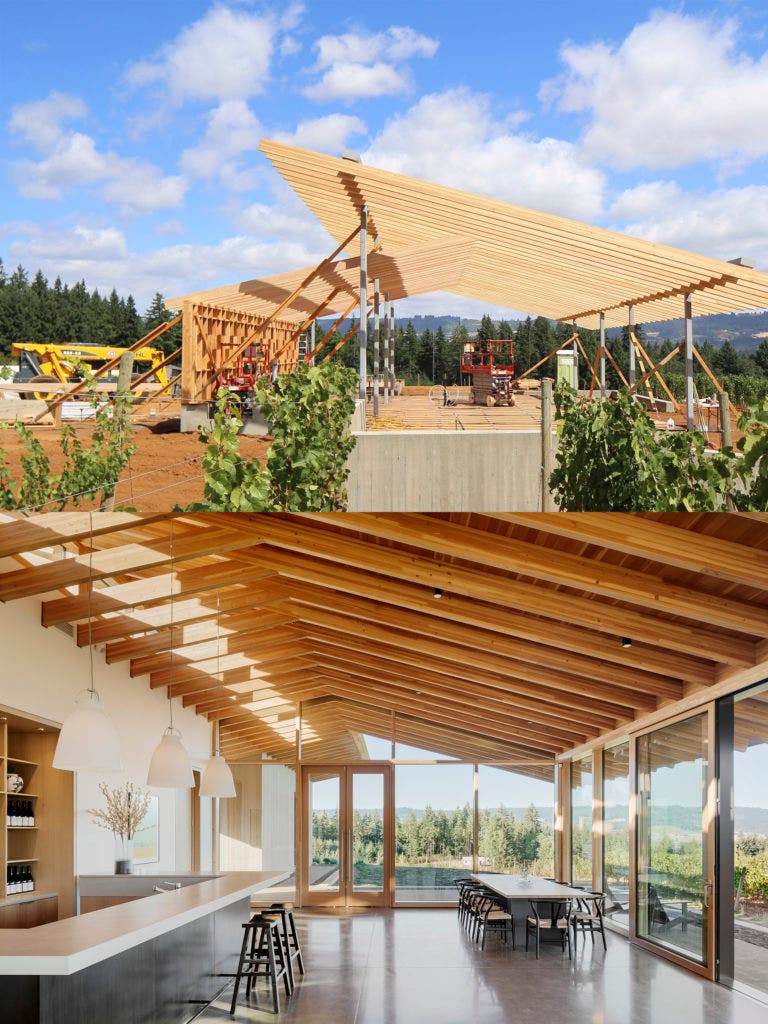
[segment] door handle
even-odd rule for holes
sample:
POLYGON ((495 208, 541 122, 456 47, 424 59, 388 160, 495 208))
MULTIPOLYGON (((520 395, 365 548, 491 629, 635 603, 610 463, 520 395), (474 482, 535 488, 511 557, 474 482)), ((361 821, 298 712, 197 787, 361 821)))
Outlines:
POLYGON ((714 885, 713 881, 709 880, 705 880, 703 886, 704 892, 704 896, 703 903, 704 909, 710 909, 709 895, 712 890, 714 885))

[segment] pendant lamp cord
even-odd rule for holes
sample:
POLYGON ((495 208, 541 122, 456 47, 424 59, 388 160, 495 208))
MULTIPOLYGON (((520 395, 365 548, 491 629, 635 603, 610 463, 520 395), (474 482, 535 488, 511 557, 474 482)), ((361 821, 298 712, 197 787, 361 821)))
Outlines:
POLYGON ((173 517, 170 521, 169 542, 170 570, 171 587, 170 604, 170 652, 169 675, 168 693, 170 710, 170 729, 173 730, 173 709, 172 690, 174 655, 174 593, 175 589, 174 568, 173 527, 173 517))
POLYGON ((94 672, 94 661, 92 639, 92 598, 93 576, 93 512, 89 512, 89 575, 87 597, 88 633, 88 639, 90 670, 90 684, 89 691, 92 696, 95 695, 94 672))

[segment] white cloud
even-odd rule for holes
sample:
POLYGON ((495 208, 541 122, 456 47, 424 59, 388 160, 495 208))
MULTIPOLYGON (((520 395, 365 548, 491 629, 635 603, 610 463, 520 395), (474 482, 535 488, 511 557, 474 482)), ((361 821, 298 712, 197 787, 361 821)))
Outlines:
POLYGON ((669 12, 656 12, 645 22, 636 26, 618 46, 597 43, 581 46, 570 43, 563 46, 560 54, 567 71, 559 78, 543 84, 540 94, 544 100, 555 100, 562 111, 585 113, 589 118, 582 140, 585 149, 592 157, 619 169, 643 167, 668 168, 705 160, 722 161, 727 165, 768 155, 768 51, 756 61, 738 48, 737 27, 733 20, 717 24, 708 19, 669 12))
POLYGON ((768 186, 754 185, 730 189, 720 189, 711 193, 685 192, 676 182, 661 181, 642 184, 621 194, 610 210, 611 219, 629 234, 722 259, 745 257, 759 268, 768 268, 768 186))
POLYGON ((102 190, 103 198, 108 202, 118 204, 124 213, 146 213, 167 208, 176 208, 181 206, 187 189, 186 179, 179 175, 164 176, 159 168, 143 160, 117 157, 109 154, 109 177, 102 190))
POLYGON ((488 97, 460 88, 425 96, 405 113, 391 118, 363 156, 364 163, 558 214, 592 220, 600 213, 605 182, 603 174, 584 159, 577 147, 568 142, 552 138, 536 139, 514 132, 515 117, 500 121, 494 119, 488 97))
POLYGON ((339 155, 341 150, 345 147, 350 136, 361 135, 366 132, 366 125, 359 117, 337 113, 322 117, 300 121, 293 133, 273 133, 273 137, 277 140, 308 149, 339 155))
POLYGON ((21 135, 38 150, 44 152, 54 147, 63 135, 62 123, 69 120, 81 120, 87 116, 88 109, 84 101, 78 97, 53 91, 44 99, 16 105, 12 108, 9 123, 11 131, 21 135))
MULTIPOLYGON (((114 227, 102 228, 94 228, 82 225, 77 225, 70 229, 47 230, 36 226, 27 226, 28 235, 22 247, 28 266, 40 266, 47 261, 51 261, 61 268, 62 277, 70 264, 84 261, 118 260, 126 257, 128 253, 126 238, 122 232, 114 227)), ((12 252, 16 251, 18 243, 14 243, 9 247, 12 252)))
POLYGON ((356 100, 400 93, 408 89, 411 81, 409 71, 404 62, 414 57, 433 58, 439 44, 437 40, 420 34, 408 26, 391 26, 385 32, 375 33, 350 32, 337 36, 322 36, 315 45, 318 55, 315 70, 323 73, 317 81, 303 90, 308 98, 321 102, 352 102, 356 100))
POLYGON ((198 144, 184 151, 179 164, 186 175, 208 181, 218 180, 228 190, 236 192, 246 191, 254 187, 255 181, 254 175, 243 168, 239 160, 243 153, 257 149, 262 131, 259 121, 243 100, 236 99, 222 102, 208 114, 206 132, 198 144))
MULTIPOLYGON (((192 24, 184 28, 175 39, 162 45, 157 53, 149 60, 133 64, 126 73, 126 80, 132 87, 160 86, 169 92, 172 100, 179 103, 185 100, 221 101, 246 98, 261 93, 269 76, 270 64, 279 27, 277 19, 269 14, 259 14, 217 5, 192 24)), ((300 6, 293 5, 288 9, 286 27, 295 25, 300 6)))
MULTIPOLYGON (((147 306, 156 292, 171 296, 235 281, 273 274, 315 264, 329 252, 327 240, 318 245, 297 229, 292 237, 270 238, 267 234, 238 233, 215 244, 174 244, 146 251, 131 249, 122 232, 114 228, 55 226, 43 228, 27 224, 12 225, 7 248, 10 263, 39 268, 51 279, 57 276, 70 285, 84 278, 90 290, 97 287, 102 294, 116 288, 119 294, 133 294, 140 310, 147 306)), ((264 220, 273 226, 279 222, 267 212, 264 220)))

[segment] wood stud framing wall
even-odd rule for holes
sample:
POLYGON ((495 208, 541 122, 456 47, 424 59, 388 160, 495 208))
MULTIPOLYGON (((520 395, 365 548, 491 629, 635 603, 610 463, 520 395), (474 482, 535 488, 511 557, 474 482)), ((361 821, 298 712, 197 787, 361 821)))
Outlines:
MULTIPOLYGON (((246 312, 221 309, 207 304, 184 302, 183 307, 182 363, 182 402, 205 402, 215 397, 216 384, 210 380, 226 360, 227 355, 245 342, 266 321, 266 315, 256 315, 246 312)), ((270 368, 273 358, 278 355, 278 372, 286 372, 295 368, 298 358, 298 337, 294 337, 297 325, 291 321, 276 319, 255 337, 254 348, 262 366, 270 368)))
MULTIPOLYGON (((168 516, 141 518, 123 513, 98 516, 94 527, 92 637, 109 662, 129 660, 131 674, 169 692, 220 726, 222 751, 232 760, 262 756, 295 761, 297 717, 303 721, 302 758, 318 762, 362 757, 361 734, 396 735, 399 741, 470 761, 510 763, 534 776, 555 762, 768 676, 768 516, 727 514, 655 515, 566 514, 334 515, 178 515, 174 524, 174 572, 170 572, 168 516), (216 594, 221 598, 221 652, 217 663, 216 594), (169 596, 175 594, 171 632, 169 596)), ((43 626, 71 622, 78 645, 87 645, 88 516, 70 513, 2 521, 0 554, 15 557, 19 567, 0 574, 0 601, 39 595, 43 626)))

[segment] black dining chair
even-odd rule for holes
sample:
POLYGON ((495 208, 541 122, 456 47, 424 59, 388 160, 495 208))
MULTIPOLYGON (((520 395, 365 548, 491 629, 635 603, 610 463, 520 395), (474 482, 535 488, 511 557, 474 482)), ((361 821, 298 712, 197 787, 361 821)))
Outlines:
POLYGON ((563 900, 529 901, 531 912, 526 918, 526 953, 529 948, 529 941, 532 934, 535 938, 536 959, 539 959, 542 933, 555 937, 546 941, 557 941, 564 952, 567 944, 569 959, 572 959, 572 953, 570 931, 570 920, 572 912, 572 899, 563 900))
POLYGON ((579 928, 585 941, 587 927, 594 945, 594 936, 596 931, 601 935, 604 949, 607 950, 606 938, 604 924, 605 905, 606 895, 601 892, 587 892, 584 897, 577 898, 576 903, 571 915, 571 923, 573 930, 573 943, 575 952, 577 945, 577 935, 579 928))

